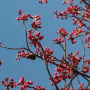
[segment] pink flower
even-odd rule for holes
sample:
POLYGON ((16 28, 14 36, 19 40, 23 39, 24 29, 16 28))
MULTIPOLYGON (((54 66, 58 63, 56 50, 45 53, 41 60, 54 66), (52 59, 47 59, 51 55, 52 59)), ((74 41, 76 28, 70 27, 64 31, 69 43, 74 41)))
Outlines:
POLYGON ((82 88, 84 85, 84 83, 81 83, 79 86, 79 88, 82 88))
POLYGON ((18 21, 21 19, 18 17, 15 19, 18 21))
POLYGON ((40 25, 41 23, 41 21, 39 21, 34 23, 37 25, 40 25))
POLYGON ((34 16, 34 18, 36 21, 41 19, 40 15, 36 14, 38 15, 34 16))
POLYGON ((43 36, 41 36, 37 39, 41 40, 45 37, 43 36))
POLYGON ((34 35, 34 36, 38 36, 39 37, 40 36, 40 32, 36 32, 34 35))
POLYGON ((36 45, 39 49, 41 46, 42 45, 38 42, 36 42, 36 45))
POLYGON ((37 28, 41 28, 41 26, 37 25, 36 22, 32 22, 31 26, 32 24, 32 29, 33 27, 36 31, 37 28))
POLYGON ((83 65, 82 68, 82 72, 87 73, 89 70, 89 66, 83 65))
POLYGON ((33 85, 33 81, 26 81, 26 85, 27 84, 33 85))
POLYGON ((38 85, 36 85, 36 88, 41 90, 45 90, 45 88, 38 85))
POLYGON ((87 44, 87 48, 90 48, 90 36, 86 36, 88 37, 85 39, 85 41, 87 44))
POLYGON ((90 64, 90 58, 89 58, 85 61, 83 62, 89 64, 90 64))
POLYGON ((21 16, 21 20, 27 21, 28 19, 27 15, 25 14, 24 14, 21 16))
POLYGON ((24 77, 21 77, 19 83, 20 83, 24 84, 25 80, 24 82, 24 77))
POLYGON ((43 0, 45 1, 43 2, 47 4, 49 2, 47 0, 43 0))
POLYGON ((60 28, 57 33, 60 33, 61 36, 64 37, 68 35, 68 34, 64 28, 60 28))

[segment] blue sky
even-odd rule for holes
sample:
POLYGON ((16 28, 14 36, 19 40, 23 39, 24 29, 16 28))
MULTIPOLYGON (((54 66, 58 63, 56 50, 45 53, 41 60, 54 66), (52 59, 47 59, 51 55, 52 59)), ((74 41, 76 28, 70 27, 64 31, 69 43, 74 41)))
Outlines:
MULTIPOLYGON (((45 4, 41 5, 37 3, 39 1, 37 0, 2 0, 0 3, 0 40, 3 44, 4 45, 10 47, 21 47, 25 46, 25 37, 24 28, 22 22, 20 22, 16 21, 16 17, 18 16, 18 11, 20 8, 23 12, 24 13, 31 13, 29 14, 34 15, 38 14, 41 16, 42 26, 43 28, 40 30, 41 34, 45 36, 45 38, 42 42, 43 46, 48 46, 55 51, 55 55, 60 58, 63 54, 62 50, 59 46, 55 45, 54 45, 52 40, 58 37, 58 36, 56 33, 57 30, 61 27, 65 27, 65 30, 66 28, 69 33, 74 27, 72 24, 71 19, 67 20, 68 21, 63 21, 54 17, 54 10, 58 9, 60 11, 64 10, 66 8, 62 6, 62 0, 48 0, 49 3, 46 6, 45 4)), ((47 74, 45 66, 43 61, 37 58, 37 60, 35 61, 31 61, 24 59, 19 60, 21 61, 16 61, 15 58, 17 54, 17 51, 9 50, 4 49, 0 48, 0 59, 1 59, 3 64, 2 65, 0 68, 0 83, 2 79, 3 81, 5 77, 11 77, 15 79, 15 81, 18 81, 22 75, 23 76, 24 76, 26 80, 32 80, 34 83, 34 85, 38 84, 42 86, 46 87, 47 90, 54 90, 54 88, 48 84, 51 82, 48 79, 48 74, 47 74)), ((72 46, 70 41, 68 47, 67 51, 70 52, 72 49, 73 47, 73 52, 74 52, 79 49, 79 50, 83 50, 82 49, 81 47, 76 47, 76 45, 72 46)), ((56 69, 53 66, 50 66, 51 72, 56 69)), ((27 24, 27 29, 30 29, 31 26, 28 25, 30 25, 28 21, 27 24)), ((4 87, 0 85, 0 90, 4 90, 4 87)), ((86 57, 87 58, 89 58, 89 53, 87 53, 86 57)), ((9 89, 12 90, 21 90, 18 88, 14 89, 9 89)), ((81 44, 79 43, 77 43, 77 46, 81 44)))

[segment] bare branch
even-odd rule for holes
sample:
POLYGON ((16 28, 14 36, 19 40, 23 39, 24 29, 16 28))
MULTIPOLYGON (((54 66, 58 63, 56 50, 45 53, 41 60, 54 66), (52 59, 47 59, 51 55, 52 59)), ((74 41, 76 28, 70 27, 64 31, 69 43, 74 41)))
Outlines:
POLYGON ((83 48, 83 56, 82 61, 83 59, 82 65, 84 63, 85 51, 85 46, 83 41, 81 37, 80 38, 83 48))
POLYGON ((48 67, 48 63, 45 61, 46 68, 49 75, 51 79, 51 80, 56 88, 56 90, 60 90, 59 89, 56 83, 55 83, 51 74, 48 67))
POLYGON ((26 42, 27 48, 29 49, 28 41, 27 36, 27 32, 26 28, 25 21, 23 21, 24 29, 25 30, 26 42))

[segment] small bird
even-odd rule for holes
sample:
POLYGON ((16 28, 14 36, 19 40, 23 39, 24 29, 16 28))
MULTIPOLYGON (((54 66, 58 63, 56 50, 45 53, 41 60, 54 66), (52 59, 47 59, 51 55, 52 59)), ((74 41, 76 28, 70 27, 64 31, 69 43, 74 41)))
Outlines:
POLYGON ((35 60, 36 59, 36 55, 33 53, 28 53, 30 54, 26 55, 27 60, 28 59, 35 60))

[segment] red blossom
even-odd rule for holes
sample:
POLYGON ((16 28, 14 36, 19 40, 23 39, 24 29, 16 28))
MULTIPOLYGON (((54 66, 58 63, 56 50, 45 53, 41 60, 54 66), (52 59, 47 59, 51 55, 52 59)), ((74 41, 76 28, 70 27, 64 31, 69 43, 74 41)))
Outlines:
POLYGON ((0 65, 2 65, 1 59, 0 61, 0 65))
POLYGON ((43 0, 45 1, 43 2, 47 4, 49 2, 47 0, 43 0))
POLYGON ((46 0, 39 0, 38 2, 42 4, 43 3, 47 4, 49 2, 46 0))
POLYGON ((81 62, 79 61, 83 58, 81 57, 77 57, 75 56, 79 54, 79 52, 77 50, 73 55, 72 51, 70 54, 67 55, 70 57, 67 57, 69 61, 74 63, 77 62, 81 62))
POLYGON ((24 84, 25 80, 24 81, 24 77, 21 77, 19 81, 19 83, 24 84))
POLYGON ((38 15, 33 16, 33 19, 36 21, 41 19, 40 15, 36 14, 38 15))
POLYGON ((18 14, 20 15, 16 18, 17 21, 21 20, 26 21, 28 20, 28 17, 32 19, 32 16, 29 14, 22 14, 22 10, 18 10, 18 14))
POLYGON ((68 34, 64 28, 61 28, 56 32, 61 34, 59 35, 62 37, 64 37, 68 35, 68 34))
POLYGON ((88 37, 85 39, 85 41, 87 44, 87 48, 90 48, 90 36, 86 36, 88 37))
POLYGON ((82 72, 86 73, 89 72, 89 67, 85 65, 82 65, 82 72))
POLYGON ((45 36, 40 36, 39 35, 38 40, 42 40, 44 37, 45 36))
POLYGON ((79 88, 82 88, 84 85, 84 83, 81 83, 79 86, 79 88))
POLYGON ((11 78, 9 82, 9 78, 5 78, 5 81, 3 81, 3 79, 1 84, 5 87, 8 89, 6 90, 9 90, 9 86, 11 88, 16 88, 17 84, 16 86, 16 82, 13 82, 15 81, 11 78))
POLYGON ((90 64, 90 58, 89 58, 85 61, 83 62, 89 64, 90 64))
POLYGON ((33 90, 39 89, 40 90, 45 90, 45 88, 38 85, 37 84, 35 88, 37 88, 33 90))
POLYGON ((18 13, 19 15, 22 14, 22 10, 18 10, 18 13))
POLYGON ((39 28, 40 28, 42 27, 38 25, 34 22, 32 22, 31 26, 32 24, 32 28, 36 29, 35 30, 39 28))
POLYGON ((61 44, 59 43, 64 42, 64 37, 63 39, 60 35, 59 37, 53 40, 55 44, 61 44))
POLYGON ((36 25, 41 25, 41 21, 37 21, 39 22, 35 22, 36 25))
MULTIPOLYGON (((41 43, 40 41, 44 38, 38 30, 38 29, 42 28, 41 25, 41 21, 38 21, 41 19, 40 15, 31 16, 30 14, 22 14, 22 10, 19 10, 18 12, 19 16, 15 19, 18 21, 20 20, 24 21, 28 21, 28 18, 30 18, 32 19, 32 23, 31 25, 34 30, 32 30, 32 29, 28 31, 28 36, 26 33, 28 40, 29 44, 34 46, 36 54, 34 53, 29 52, 31 49, 32 48, 28 49, 18 51, 18 53, 16 59, 24 58, 29 59, 35 60, 37 56, 42 59, 45 60, 46 60, 51 64, 55 65, 56 67, 55 72, 53 77, 52 78, 50 74, 50 76, 49 80, 51 80, 50 84, 53 85, 55 84, 55 86, 63 80, 65 81, 67 79, 72 79, 70 82, 71 85, 73 83, 71 82, 75 74, 76 76, 80 74, 81 75, 88 81, 88 75, 84 74, 88 72, 89 72, 89 70, 90 58, 84 61, 84 54, 83 56, 83 61, 82 68, 79 68, 79 66, 80 60, 81 62, 82 57, 76 55, 80 54, 79 53, 79 51, 77 51, 74 53, 71 52, 71 53, 67 55, 66 50, 65 42, 65 38, 68 34, 68 32, 63 28, 61 28, 56 32, 59 33, 59 37, 54 40, 53 40, 55 44, 61 44, 64 52, 64 54, 61 59, 61 60, 58 59, 54 56, 51 55, 55 52, 49 48, 51 47, 45 47, 45 49, 43 48, 41 43), (77 71, 77 70, 81 69, 79 70, 82 72, 77 71), (28 52, 24 51, 27 50, 28 50, 28 52), (75 72, 76 69, 77 72, 75 72), (64 45, 63 43, 64 41, 64 45), (77 73, 78 72, 80 73, 77 73), (53 78, 53 81, 52 79, 53 78)), ((85 6, 84 8, 79 7, 76 3, 76 5, 73 4, 73 0, 64 0, 63 5, 67 3, 69 3, 70 6, 67 7, 66 10, 62 11, 58 13, 57 10, 55 11, 54 12, 56 18, 67 19, 69 17, 73 17, 73 25, 77 25, 77 26, 74 30, 70 32, 68 39, 69 41, 70 39, 72 43, 76 43, 75 37, 76 38, 85 35, 89 34, 89 32, 90 26, 86 25, 86 21, 90 22, 89 21, 90 15, 90 7, 86 5, 85 6), (87 32, 83 29, 82 31, 82 28, 86 28, 84 29, 88 30, 87 32)), ((33 90, 45 90, 45 88, 39 85, 37 85, 32 87, 31 85, 33 85, 33 81, 25 81, 24 76, 20 78, 19 82, 14 82, 14 80, 13 79, 5 78, 4 82, 3 79, 1 83, 6 89, 7 90, 9 90, 9 88, 16 88, 16 86, 21 85, 20 88, 22 90, 24 90, 28 88, 33 88, 33 90)), ((81 83, 79 86, 78 90, 89 90, 90 88, 84 87, 84 83, 81 83)), ((90 36, 87 36, 85 40, 85 44, 86 43, 88 48, 90 48, 90 36)), ((39 3, 43 3, 47 4, 49 2, 46 0, 39 0, 39 3)), ((72 88, 68 89, 67 87, 59 89, 62 90, 73 90, 72 88)), ((87 0, 83 0, 79 2, 82 3, 82 2, 87 4, 87 0)), ((0 61, 0 66, 2 63, 0 59, 0 61)), ((49 70, 47 70, 48 72, 49 74, 49 70)), ((0 44, 2 44, 1 41, 0 44)), ((73 86, 73 85, 70 86, 74 87, 73 86)))

